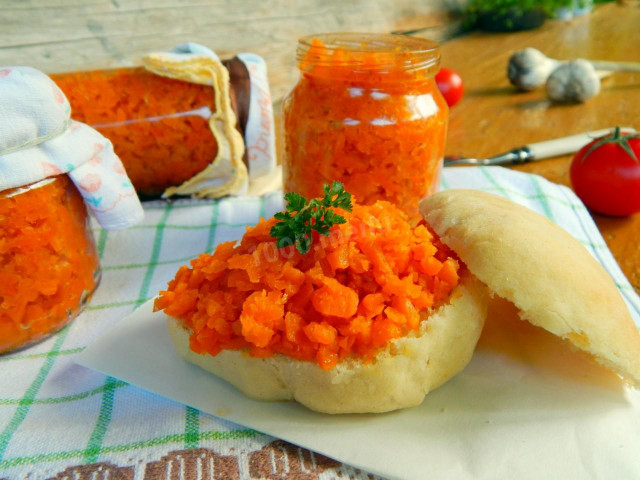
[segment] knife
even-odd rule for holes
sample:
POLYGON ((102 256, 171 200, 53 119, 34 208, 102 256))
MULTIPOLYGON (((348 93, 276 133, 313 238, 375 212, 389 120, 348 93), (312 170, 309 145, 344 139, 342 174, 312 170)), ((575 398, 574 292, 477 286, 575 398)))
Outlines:
MULTIPOLYGON (((484 165, 517 164, 521 164, 543 159, 570 154, 576 152, 596 138, 604 136, 613 132, 614 128, 606 128, 608 129, 597 130, 555 139, 526 145, 490 158, 464 158, 448 156, 444 158, 444 166, 463 165, 479 166, 484 165)), ((621 127, 622 133, 634 133, 637 131, 630 127, 621 127)))

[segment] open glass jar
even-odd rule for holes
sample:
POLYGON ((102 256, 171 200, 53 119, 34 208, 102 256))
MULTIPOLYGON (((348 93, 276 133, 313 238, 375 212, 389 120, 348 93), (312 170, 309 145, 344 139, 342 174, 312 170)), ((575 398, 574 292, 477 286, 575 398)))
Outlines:
POLYGON ((29 185, 0 192, 0 354, 37 342, 60 330, 80 313, 98 284, 100 275, 99 261, 92 233, 89 227, 87 210, 84 201, 74 185, 66 175, 58 175, 29 185))
POLYGON ((299 40, 297 54, 301 76, 297 84, 284 101, 284 191, 296 191, 308 197, 322 195, 322 185, 337 180, 341 181, 360 203, 369 204, 379 200, 388 200, 401 208, 414 220, 419 220, 418 201, 439 188, 448 116, 448 108, 433 79, 439 68, 439 46, 432 41, 407 36, 347 33, 308 36, 299 40))

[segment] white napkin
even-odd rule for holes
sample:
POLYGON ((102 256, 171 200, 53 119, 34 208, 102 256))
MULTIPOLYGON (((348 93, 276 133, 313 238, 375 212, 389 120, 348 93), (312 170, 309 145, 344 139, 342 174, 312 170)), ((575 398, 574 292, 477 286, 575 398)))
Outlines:
MULTIPOLYGON (((162 312, 152 313, 148 302, 107 332, 73 360, 110 376, 222 418, 202 416, 224 430, 228 420, 286 440, 386 478, 411 479, 510 479, 527 480, 550 479, 579 480, 587 478, 640 479, 640 392, 618 385, 602 385, 596 376, 543 347, 545 362, 536 362, 516 335, 510 345, 514 354, 478 348, 467 369, 428 396, 421 406, 381 415, 322 415, 294 403, 260 402, 249 399, 227 383, 182 360, 174 351, 162 312)), ((134 293, 142 284, 140 301, 154 296, 187 260, 221 242, 241 238, 245 226, 284 208, 280 192, 261 197, 233 197, 214 203, 177 202, 171 205, 148 205, 144 240, 135 241, 132 230, 110 237, 104 259, 105 269, 99 310, 88 313, 105 329, 138 304, 134 293), (136 244, 135 252, 123 247, 136 244)), ((587 210, 571 190, 536 176, 498 167, 444 168, 442 180, 443 188, 473 188, 501 195, 547 216, 579 240, 608 270, 627 304, 636 323, 640 328, 640 300, 616 263, 587 210)), ((125 401, 115 402, 118 418, 108 426, 110 438, 142 439, 138 426, 142 422, 151 432, 145 438, 185 431, 184 418, 159 421, 145 410, 154 405, 163 419, 168 419, 174 405, 154 396, 147 402, 125 401)), ((143 452, 116 453, 105 453, 100 459, 120 465, 136 463, 143 452)), ((244 442, 240 439, 224 442, 243 463, 244 442)), ((24 443, 12 443, 14 457, 28 447, 32 436, 24 435, 24 443)), ((86 345, 99 335, 95 330, 82 337, 78 333, 75 345, 86 345)), ((167 453, 165 447, 149 447, 144 450, 158 457, 167 453)), ((340 477, 337 470, 318 476, 321 480, 340 477)), ((215 451, 222 451, 222 440, 215 440, 215 451)), ((81 431, 80 419, 73 432, 81 431)), ((247 473, 238 478, 253 480, 247 473)))

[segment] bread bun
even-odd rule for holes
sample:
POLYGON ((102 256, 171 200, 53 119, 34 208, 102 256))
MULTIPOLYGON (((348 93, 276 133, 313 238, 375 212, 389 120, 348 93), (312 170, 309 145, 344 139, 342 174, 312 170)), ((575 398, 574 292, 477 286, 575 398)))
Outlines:
POLYGON ((420 404, 428 392, 438 387, 462 370, 470 360, 484 323, 489 295, 497 295, 512 302, 519 310, 522 318, 568 341, 629 381, 640 385, 640 336, 618 291, 608 274, 580 243, 562 229, 539 214, 495 195, 469 190, 450 190, 433 195, 421 201, 420 208, 427 222, 440 238, 467 266, 461 270, 460 283, 455 287, 447 301, 423 317, 418 329, 403 337, 394 339, 368 363, 353 355, 342 360, 332 369, 324 370, 315 362, 303 361, 279 354, 266 358, 253 358, 246 351, 224 350, 215 356, 194 353, 189 346, 190 331, 180 320, 169 318, 169 329, 178 353, 187 360, 231 383, 250 397, 261 400, 295 400, 313 410, 328 413, 350 413, 383 412, 420 404))
POLYGON ((369 363, 354 357, 347 358, 330 370, 324 370, 315 362, 302 361, 278 354, 268 358, 252 358, 244 351, 224 350, 215 356, 194 353, 189 347, 190 332, 179 319, 168 317, 168 327, 177 351, 183 358, 231 383, 248 396, 260 400, 295 400, 313 410, 328 413, 353 413, 384 412, 420 404, 428 392, 436 388, 461 371, 469 362, 483 326, 486 314, 488 296, 484 287, 471 273, 465 272, 460 283, 453 291, 449 302, 441 306, 421 322, 419 329, 404 337, 394 339, 369 363))
POLYGON ((600 363, 636 385, 640 385, 640 335, 621 296, 609 275, 579 242, 560 227, 534 211, 492 194, 474 190, 448 190, 425 198, 419 205, 425 219, 440 238, 493 293, 512 302, 520 311, 520 317, 568 341, 576 347, 590 354, 600 363))

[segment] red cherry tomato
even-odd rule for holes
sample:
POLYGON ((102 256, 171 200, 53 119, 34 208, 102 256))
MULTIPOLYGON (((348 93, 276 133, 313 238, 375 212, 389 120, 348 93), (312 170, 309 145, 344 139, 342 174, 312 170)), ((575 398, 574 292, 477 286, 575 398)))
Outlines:
POLYGON ((621 134, 617 126, 613 133, 593 141, 581 149, 573 158, 570 170, 571 183, 575 192, 585 205, 595 212, 615 216, 623 216, 632 214, 640 211, 640 135, 628 134, 621 134))
POLYGON ((459 102, 463 96, 464 88, 462 80, 458 73, 448 68, 441 68, 435 77, 436 82, 439 89, 450 108, 459 102))

